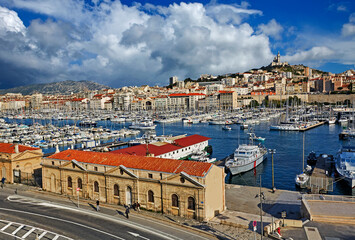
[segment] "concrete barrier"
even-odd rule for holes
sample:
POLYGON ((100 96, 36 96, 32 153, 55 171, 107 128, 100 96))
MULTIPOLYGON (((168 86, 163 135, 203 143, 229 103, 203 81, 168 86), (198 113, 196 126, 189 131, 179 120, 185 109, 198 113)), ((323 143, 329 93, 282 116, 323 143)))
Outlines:
POLYGON ((279 227, 297 227, 301 228, 303 227, 303 223, 301 220, 285 219, 277 219, 272 223, 264 227, 264 235, 267 236, 277 229, 279 227))

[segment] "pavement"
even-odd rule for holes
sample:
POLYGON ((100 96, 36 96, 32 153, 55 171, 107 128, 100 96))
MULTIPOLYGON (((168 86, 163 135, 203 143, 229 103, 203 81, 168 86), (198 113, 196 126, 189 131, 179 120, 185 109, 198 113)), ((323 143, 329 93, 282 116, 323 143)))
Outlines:
MULTIPOLYGON (((256 239, 261 239, 260 230, 261 223, 260 214, 262 214, 263 226, 267 225, 278 218, 281 218, 281 212, 286 211, 286 219, 302 220, 300 210, 302 194, 294 191, 280 190, 273 192, 269 189, 261 188, 264 198, 262 201, 262 212, 261 209, 260 198, 255 196, 261 192, 259 187, 246 186, 226 184, 226 210, 208 222, 199 222, 193 219, 187 219, 175 216, 147 211, 131 211, 130 215, 141 215, 169 224, 176 224, 191 231, 195 231, 200 234, 205 234, 216 239, 239 239, 243 240, 256 239), (253 233, 253 222, 256 221, 257 229, 253 233)), ((338 240, 355 239, 355 228, 345 225, 309 222, 304 219, 304 228, 282 228, 281 232, 285 239, 290 237, 294 240, 313 239, 306 236, 310 234, 306 227, 317 228, 322 239, 326 239, 332 237, 338 240), (336 238, 339 236, 346 236, 343 238, 336 238)), ((23 195, 67 205, 77 208, 77 198, 71 196, 67 196, 41 191, 37 188, 24 185, 10 184, 5 187, 13 190, 17 189, 17 193, 23 195)), ((107 213, 119 211, 124 212, 123 206, 100 203, 100 208, 102 212, 107 213)), ((95 211, 95 202, 87 199, 80 199, 80 207, 85 207, 91 211, 95 211)), ((263 239, 269 239, 264 236, 263 239)))

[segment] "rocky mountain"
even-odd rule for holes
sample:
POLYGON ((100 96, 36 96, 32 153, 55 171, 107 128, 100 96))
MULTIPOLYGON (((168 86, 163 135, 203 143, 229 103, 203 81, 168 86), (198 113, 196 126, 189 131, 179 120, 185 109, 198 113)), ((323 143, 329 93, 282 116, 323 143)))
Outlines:
POLYGON ((20 93, 24 95, 30 95, 35 93, 50 94, 57 94, 68 95, 74 93, 81 92, 87 90, 97 90, 109 88, 109 87, 95 82, 83 80, 81 81, 76 81, 69 80, 65 81, 40 84, 35 84, 7 89, 0 89, 0 94, 2 95, 8 93, 20 93))

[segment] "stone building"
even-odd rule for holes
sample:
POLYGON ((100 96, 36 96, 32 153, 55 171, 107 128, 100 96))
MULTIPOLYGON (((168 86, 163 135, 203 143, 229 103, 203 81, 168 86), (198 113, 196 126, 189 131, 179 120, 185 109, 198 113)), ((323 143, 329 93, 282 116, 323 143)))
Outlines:
POLYGON ((21 182, 21 178, 27 178, 28 176, 32 177, 32 174, 36 173, 40 174, 41 164, 40 166, 43 155, 42 150, 39 148, 30 147, 22 145, 17 144, 5 143, 0 143, 0 154, 1 174, 1 178, 5 177, 7 182, 12 183, 17 182, 21 182))
POLYGON ((126 205, 139 202, 143 209, 203 220, 209 220, 225 209, 225 198, 224 169, 209 163, 139 156, 71 150, 67 150, 44 158, 42 163, 43 185, 44 190, 62 194, 84 197, 113 204, 126 205))

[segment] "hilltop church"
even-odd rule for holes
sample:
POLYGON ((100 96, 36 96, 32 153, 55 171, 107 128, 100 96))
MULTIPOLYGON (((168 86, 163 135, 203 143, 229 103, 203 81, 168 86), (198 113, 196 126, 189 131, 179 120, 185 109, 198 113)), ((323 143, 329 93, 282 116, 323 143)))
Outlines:
POLYGON ((277 56, 275 56, 273 61, 271 62, 269 66, 273 66, 271 67, 277 66, 281 66, 281 67, 289 65, 288 62, 281 62, 280 59, 280 53, 278 52, 277 56))

